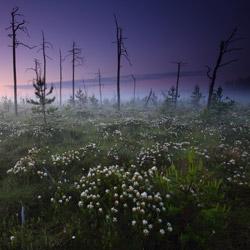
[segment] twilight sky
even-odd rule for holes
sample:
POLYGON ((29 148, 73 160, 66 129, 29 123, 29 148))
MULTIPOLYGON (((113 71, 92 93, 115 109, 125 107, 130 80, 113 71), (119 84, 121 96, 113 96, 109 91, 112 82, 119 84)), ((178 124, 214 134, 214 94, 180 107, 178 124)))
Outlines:
MULTIPOLYGON (((41 42, 41 31, 44 31, 46 40, 53 44, 53 49, 46 52, 53 60, 47 62, 47 82, 59 82, 59 48, 61 48, 63 55, 67 55, 73 40, 82 48, 86 64, 76 69, 76 79, 84 78, 87 85, 91 86, 98 82, 94 79, 99 68, 101 69, 102 76, 109 92, 114 95, 116 90, 113 79, 116 75, 116 44, 112 43, 115 39, 115 26, 113 14, 116 14, 119 25, 123 27, 125 34, 128 38, 125 42, 132 63, 132 67, 123 59, 121 73, 124 77, 121 90, 132 96, 132 79, 125 77, 134 74, 138 80, 138 92, 142 93, 146 92, 152 87, 157 93, 162 89, 167 90, 171 84, 175 84, 176 65, 169 62, 174 61, 188 62, 188 66, 182 69, 182 76, 179 89, 189 88, 192 90, 196 83, 208 89, 208 80, 206 76, 204 65, 214 66, 218 55, 220 41, 227 38, 236 26, 238 27, 238 35, 245 38, 237 43, 237 48, 242 46, 243 50, 227 54, 225 61, 237 58, 241 60, 220 69, 218 76, 218 84, 222 84, 227 80, 234 80, 241 76, 246 77, 250 75, 250 30, 249 26, 250 20, 250 2, 246 0, 171 0, 53 0, 0 0, 0 96, 7 95, 12 96, 14 91, 3 86, 13 85, 12 62, 12 51, 8 45, 11 41, 5 28, 9 26, 11 18, 10 12, 14 6, 19 6, 19 11, 29 23, 27 27, 31 36, 28 38, 20 31, 17 38, 26 44, 39 46, 41 42)), ((37 48, 32 50, 19 46, 17 50, 17 76, 19 85, 30 85, 34 75, 31 71, 25 72, 26 69, 34 66, 33 60, 36 58, 42 61, 41 52, 37 52, 37 48)), ((63 81, 70 81, 72 72, 69 57, 63 64, 63 81)), ((65 87, 71 85, 65 83, 65 87)))

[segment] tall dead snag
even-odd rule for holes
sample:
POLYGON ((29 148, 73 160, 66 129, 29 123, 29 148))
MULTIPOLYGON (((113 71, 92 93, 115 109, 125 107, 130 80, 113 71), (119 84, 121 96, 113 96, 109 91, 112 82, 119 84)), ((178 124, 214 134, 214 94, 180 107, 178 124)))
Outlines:
POLYGON ((116 27, 116 42, 114 43, 117 43, 117 64, 117 109, 120 110, 120 75, 121 61, 121 57, 123 56, 126 58, 130 65, 131 65, 127 51, 124 44, 124 40, 128 38, 123 37, 123 28, 119 27, 116 16, 115 14, 114 16, 116 27))
POLYGON ((71 53, 68 55, 72 55, 72 100, 73 108, 75 105, 75 82, 74 84, 75 78, 75 67, 80 66, 84 63, 84 57, 82 55, 82 49, 77 46, 73 40, 72 49, 67 52, 71 53))
POLYGON ((100 103, 102 107, 102 88, 101 81, 101 77, 100 68, 98 72, 99 86, 100 99, 100 103))
POLYGON ((42 39, 41 48, 37 51, 42 51, 43 57, 43 69, 44 67, 43 74, 43 80, 46 86, 46 70, 47 58, 51 60, 52 60, 46 53, 46 49, 51 48, 49 49, 53 49, 53 45, 49 42, 45 41, 45 38, 43 30, 42 33, 42 39))
POLYGON ((211 103, 211 99, 213 94, 214 87, 218 69, 229 64, 239 60, 240 59, 235 59, 222 63, 223 56, 227 53, 234 51, 240 50, 243 48, 230 48, 230 45, 235 42, 242 39, 243 38, 237 38, 236 36, 237 28, 235 28, 231 34, 228 39, 220 42, 220 49, 216 64, 213 70, 212 76, 210 73, 211 69, 209 66, 204 66, 208 69, 207 73, 207 77, 208 77, 210 81, 209 86, 209 92, 207 104, 207 109, 210 110, 211 103))
POLYGON ((144 107, 147 107, 149 101, 153 92, 152 89, 151 87, 151 89, 149 95, 145 104, 144 107))
MULTIPOLYGON (((46 79, 46 62, 47 58, 51 60, 52 60, 46 53, 46 49, 51 48, 49 49, 53 49, 53 45, 49 42, 45 41, 45 38, 43 30, 42 32, 42 39, 41 48, 37 52, 42 51, 43 59, 43 79, 40 78, 37 82, 37 85, 38 83, 40 89, 43 88, 40 93, 41 97, 42 99, 40 100, 45 100, 45 96, 42 96, 43 95, 46 93, 47 86, 46 79)), ((45 113, 45 106, 42 106, 44 111, 45 113)), ((53 87, 51 91, 50 94, 53 90, 53 87)))
POLYGON ((136 79, 134 75, 131 75, 133 79, 134 83, 134 94, 133 103, 135 107, 135 101, 136 87, 136 79))
POLYGON ((177 99, 179 96, 178 87, 179 89, 179 82, 180 74, 180 70, 182 66, 186 66, 187 64, 188 63, 178 62, 170 62, 178 65, 177 76, 176 88, 174 89, 176 90, 175 97, 175 108, 177 105, 177 99))
POLYGON ((16 64, 16 48, 20 45, 21 45, 27 48, 32 49, 36 47, 36 46, 31 47, 17 40, 16 36, 17 34, 18 29, 19 30, 23 32, 29 37, 29 35, 27 27, 25 25, 27 22, 25 20, 19 21, 16 20, 16 17, 20 16, 24 16, 23 15, 18 13, 19 8, 18 7, 14 7, 11 13, 11 17, 12 19, 10 23, 10 26, 5 30, 11 30, 11 33, 7 35, 11 38, 12 38, 12 45, 9 45, 9 47, 12 47, 13 59, 13 67, 14 87, 14 99, 15 113, 16 117, 18 115, 17 100, 17 83, 16 64))
POLYGON ((60 80, 59 78, 60 82, 60 107, 62 104, 62 65, 63 59, 62 58, 61 49, 59 49, 59 57, 60 63, 59 61, 60 67, 60 80))

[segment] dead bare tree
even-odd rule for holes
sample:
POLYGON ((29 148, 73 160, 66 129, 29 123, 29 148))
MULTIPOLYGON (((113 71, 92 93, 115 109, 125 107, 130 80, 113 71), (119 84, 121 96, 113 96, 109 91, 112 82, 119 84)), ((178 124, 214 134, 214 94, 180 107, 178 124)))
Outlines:
POLYGON ((37 83, 40 78, 41 80, 41 64, 39 60, 38 59, 34 59, 35 67, 33 68, 27 68, 26 71, 31 70, 33 70, 35 72, 36 76, 36 81, 37 83))
POLYGON ((151 89, 149 95, 145 104, 144 107, 147 107, 149 101, 153 92, 152 89, 151 87, 151 89))
POLYGON ((135 100, 136 86, 136 79, 134 75, 133 74, 131 75, 134 81, 134 98, 133 103, 134 101, 134 107, 135 105, 135 100))
POLYGON ((100 99, 100 103, 102 107, 102 88, 101 81, 101 77, 100 68, 98 72, 99 86, 100 99))
POLYGON ((117 43, 117 64, 117 109, 120 110, 120 75, 121 61, 121 57, 123 56, 126 58, 130 65, 132 65, 129 58, 126 48, 124 44, 124 40, 128 38, 124 37, 123 36, 123 28, 119 27, 116 16, 115 14, 114 16, 116 27, 116 42, 113 43, 117 43))
POLYGON ((73 108, 75 105, 75 85, 74 80, 75 82, 75 67, 80 66, 82 66, 85 60, 83 56, 82 55, 82 49, 78 47, 74 41, 73 40, 72 49, 68 51, 70 56, 71 54, 72 56, 72 98, 73 108))
POLYGON ((53 49, 53 45, 49 42, 45 41, 45 38, 43 30, 42 33, 42 39, 41 48, 37 52, 42 51, 43 57, 43 80, 46 86, 46 70, 47 58, 51 60, 52 60, 46 53, 46 49, 53 49))
POLYGON ((24 15, 18 13, 19 9, 19 7, 14 7, 11 13, 11 18, 10 26, 5 30, 11 30, 11 33, 7 35, 11 38, 12 38, 12 45, 9 45, 9 47, 12 47, 13 61, 13 67, 14 87, 14 99, 15 113, 16 117, 18 115, 17 100, 17 82, 16 63, 16 48, 20 45, 21 45, 27 48, 32 49, 36 47, 36 46, 31 47, 26 44, 23 43, 18 40, 17 39, 16 35, 19 30, 23 32, 29 37, 29 35, 27 27, 24 25, 28 22, 24 20, 20 21, 17 21, 16 18, 24 15))
POLYGON ((59 61, 60 67, 60 107, 62 104, 62 61, 63 63, 64 59, 62 59, 61 49, 59 49, 59 57, 60 63, 59 61))
MULTIPOLYGON (((46 91, 47 87, 46 78, 46 66, 47 58, 51 60, 52 60, 46 53, 46 49, 53 49, 53 45, 45 40, 44 32, 42 30, 42 41, 40 49, 36 52, 38 52, 42 51, 43 59, 43 78, 42 80, 40 76, 39 83, 39 88, 44 88, 41 91, 41 95, 44 95, 46 91)), ((45 98, 45 96, 44 96, 40 98, 45 98)), ((51 93, 53 90, 52 88, 51 93)))
POLYGON ((177 76, 176 88, 175 101, 175 108, 177 105, 177 99, 179 96, 179 91, 178 93, 179 85, 180 71, 181 67, 188 65, 186 64, 188 63, 178 62, 170 62, 178 65, 177 76))
POLYGON ((88 90, 85 83, 84 79, 82 76, 82 80, 84 92, 85 95, 88 96, 88 90))
POLYGON ((222 63, 223 56, 227 53, 235 51, 242 50, 242 48, 230 48, 230 45, 233 43, 238 41, 242 39, 243 38, 236 37, 237 28, 235 28, 227 40, 222 40, 220 43, 220 49, 216 64, 213 70, 212 76, 210 73, 211 69, 208 65, 204 66, 208 69, 207 72, 207 77, 208 77, 210 81, 209 86, 209 92, 207 104, 207 109, 210 110, 211 103, 211 99, 212 97, 218 69, 229 64, 239 60, 240 59, 235 59, 222 63))

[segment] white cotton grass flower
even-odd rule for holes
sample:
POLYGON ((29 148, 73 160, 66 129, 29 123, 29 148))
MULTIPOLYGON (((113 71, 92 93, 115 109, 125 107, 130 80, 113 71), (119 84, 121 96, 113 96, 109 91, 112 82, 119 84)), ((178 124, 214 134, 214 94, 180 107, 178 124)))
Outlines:
POLYGON ((77 238, 73 235, 72 238, 73 239, 77 238))
POLYGON ((82 207, 83 206, 83 202, 81 201, 79 201, 78 204, 79 207, 82 207))
POLYGON ((165 234, 165 230, 164 229, 160 229, 160 231, 159 231, 161 235, 164 235, 165 234))
POLYGON ((132 222, 132 226, 135 226, 136 222, 134 219, 132 222))
POLYGON ((81 195, 81 197, 87 197, 87 193, 86 192, 82 192, 81 195))
POLYGON ((143 232, 146 236, 147 235, 149 234, 149 231, 146 229, 144 229, 143 232))
POLYGON ((36 198, 41 199, 41 195, 37 195, 39 196, 36 198))
POLYGON ((56 201, 54 200, 56 199, 52 198, 49 200, 54 203, 56 201))
POLYGON ((15 238, 16 237, 12 235, 10 238, 10 239, 12 242, 15 238))

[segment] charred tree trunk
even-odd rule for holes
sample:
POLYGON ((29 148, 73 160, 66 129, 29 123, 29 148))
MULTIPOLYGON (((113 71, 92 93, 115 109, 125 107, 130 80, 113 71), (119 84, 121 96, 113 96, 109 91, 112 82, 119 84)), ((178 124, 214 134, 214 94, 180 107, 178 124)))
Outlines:
POLYGON ((84 57, 82 55, 81 57, 82 51, 82 49, 77 47, 77 46, 73 40, 72 49, 69 51, 67 52, 71 53, 66 56, 72 55, 72 104, 74 108, 75 106, 75 68, 78 66, 82 65, 84 61, 84 57))
POLYGON ((46 85, 46 57, 45 44, 45 40, 44 33, 42 30, 42 46, 43 60, 44 72, 43 70, 44 74, 43 80, 46 85))
POLYGON ((119 28, 116 17, 115 15, 116 31, 117 48, 117 109, 120 110, 120 70, 121 64, 120 66, 121 58, 121 34, 122 30, 119 28))
POLYGON ((209 93, 207 103, 207 109, 210 110, 211 105, 211 101, 214 89, 215 81, 216 81, 217 73, 218 69, 229 64, 233 62, 238 61, 238 59, 234 59, 229 61, 225 63, 222 63, 223 57, 226 53, 239 50, 243 49, 241 48, 229 48, 230 45, 235 42, 242 39, 243 38, 235 38, 237 30, 237 28, 234 29, 234 30, 227 40, 221 41, 220 46, 220 50, 215 67, 214 67, 212 75, 210 74, 211 68, 208 66, 204 66, 208 69, 207 73, 207 77, 208 77, 210 81, 209 86, 209 93))
POLYGON ((124 40, 126 39, 128 39, 123 37, 123 28, 119 27, 116 16, 114 15, 116 27, 116 34, 117 52, 117 109, 120 110, 120 76, 121 60, 122 54, 127 59, 130 65, 131 65, 131 63, 129 59, 127 51, 124 44, 124 40))
POLYGON ((16 36, 15 27, 14 25, 15 21, 13 12, 11 13, 12 15, 12 26, 13 42, 12 40, 13 44, 12 46, 13 51, 12 49, 13 55, 13 69, 14 85, 14 99, 15 113, 16 117, 18 115, 17 100, 17 83, 16 66, 16 36))
POLYGON ((61 49, 59 50, 60 62, 60 107, 62 104, 62 58, 61 49))
POLYGON ((144 106, 145 107, 147 107, 149 101, 153 92, 152 93, 152 89, 151 89, 147 100, 144 106))
POLYGON ((100 68, 98 73, 99 83, 99 87, 100 99, 100 103, 102 107, 102 90, 101 81, 101 77, 100 68))
POLYGON ((185 66, 188 64, 181 62, 171 62, 174 63, 178 65, 177 74, 176 88, 175 99, 175 109, 177 106, 177 98, 179 97, 179 93, 178 91, 179 87, 179 83, 180 73, 181 66, 185 66))
POLYGON ((22 16, 22 15, 18 13, 19 8, 18 7, 14 7, 11 13, 11 19, 10 26, 5 30, 11 30, 11 33, 7 35, 12 39, 12 45, 8 46, 11 47, 12 47, 13 65, 13 70, 14 90, 14 101, 15 113, 16 117, 18 115, 17 98, 17 82, 16 63, 16 48, 20 45, 24 46, 30 49, 32 49, 36 47, 36 46, 31 47, 17 40, 17 39, 16 35, 19 30, 24 32, 27 36, 29 36, 27 27, 24 26, 26 22, 25 20, 22 20, 22 22, 20 22, 15 19, 17 15, 18 16, 22 16))
POLYGON ((72 51, 73 49, 72 58, 72 93, 73 103, 73 107, 75 107, 75 43, 73 40, 72 51))
POLYGON ((134 94, 133 101, 135 107, 135 101, 136 87, 136 79, 134 75, 131 75, 134 81, 134 94))

